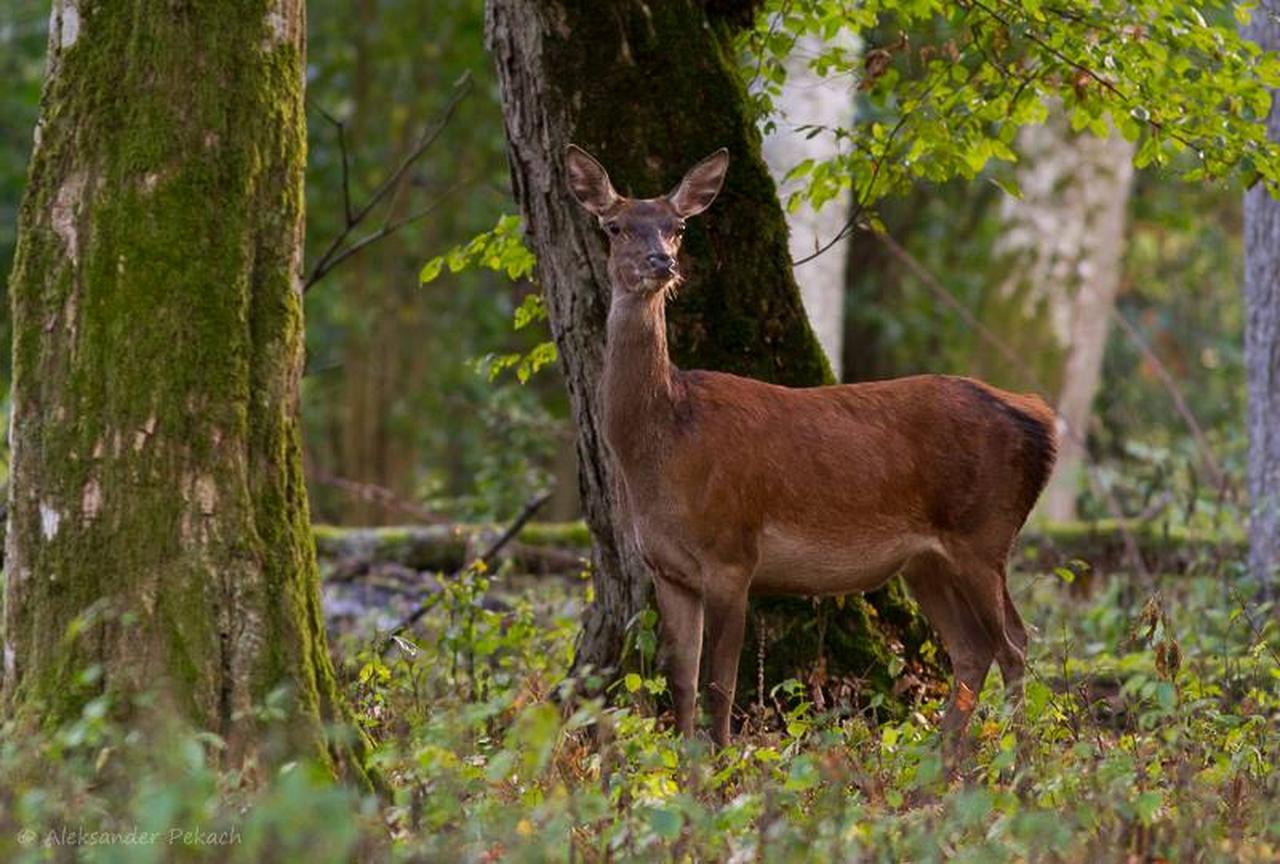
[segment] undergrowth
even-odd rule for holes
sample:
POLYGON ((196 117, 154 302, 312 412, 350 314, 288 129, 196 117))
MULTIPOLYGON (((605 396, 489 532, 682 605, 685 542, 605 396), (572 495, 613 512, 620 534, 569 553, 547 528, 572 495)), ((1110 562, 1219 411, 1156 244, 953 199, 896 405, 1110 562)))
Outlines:
MULTIPOLYGON (((957 777, 942 770, 936 726, 942 702, 926 698, 900 722, 876 724, 869 713, 818 711, 820 700, 797 681, 774 682, 772 706, 751 718, 724 751, 673 737, 663 703, 665 684, 651 657, 600 698, 579 698, 584 683, 565 679, 585 591, 578 585, 531 583, 517 589, 506 578, 475 569, 437 594, 418 631, 388 647, 365 634, 350 634, 337 643, 351 702, 378 747, 374 761, 392 793, 384 800, 336 785, 313 765, 263 760, 231 770, 218 767, 223 745, 215 736, 154 725, 118 726, 110 705, 92 701, 77 722, 35 737, 7 728, 0 749, 0 860, 467 861, 1274 861, 1280 853, 1280 655, 1280 637, 1270 607, 1252 602, 1241 578, 1168 576, 1143 584, 1117 576, 1083 599, 1055 576, 1013 576, 1014 593, 1035 631, 1022 722, 1003 709, 998 676, 992 674, 973 722, 973 756, 957 777)), ((265 738, 288 707, 285 693, 278 703, 260 707, 265 738)), ((639 648, 651 651, 653 617, 637 620, 639 648)))

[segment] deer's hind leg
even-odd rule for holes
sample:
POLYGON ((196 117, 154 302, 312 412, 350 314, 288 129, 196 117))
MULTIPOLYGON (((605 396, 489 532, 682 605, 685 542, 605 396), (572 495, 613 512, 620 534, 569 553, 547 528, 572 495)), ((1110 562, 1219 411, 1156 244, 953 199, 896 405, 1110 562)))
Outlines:
POLYGON ((993 561, 970 552, 958 551, 955 556, 956 585, 965 598, 976 617, 990 638, 995 660, 1000 667, 1008 704, 1017 710, 1022 703, 1027 637, 1025 626, 1008 593, 1005 574, 1006 566, 1003 557, 993 561))
POLYGON ((954 684, 950 701, 941 723, 942 732, 954 744, 961 741, 997 650, 988 633, 961 591, 952 563, 936 554, 918 558, 909 563, 903 573, 912 594, 928 620, 941 639, 951 662, 954 684))
POLYGON ((1020 717, 1023 703, 1023 679, 1028 641, 1028 634, 1024 623, 1009 593, 1006 581, 1002 574, 1001 584, 1003 597, 1005 632, 1006 639, 1012 644, 1013 650, 1011 654, 1001 666, 1007 700, 1015 712, 1015 716, 1020 717))

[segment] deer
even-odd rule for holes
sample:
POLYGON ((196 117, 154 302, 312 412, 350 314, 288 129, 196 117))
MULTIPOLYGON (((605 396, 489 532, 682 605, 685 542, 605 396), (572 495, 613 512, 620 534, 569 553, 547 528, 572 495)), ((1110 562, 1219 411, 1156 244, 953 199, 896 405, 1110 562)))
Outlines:
POLYGON ((1057 449, 1055 414, 1039 396, 1007 392, 969 377, 925 375, 862 383, 792 388, 716 371, 678 369, 669 358, 665 309, 681 280, 679 253, 687 220, 706 211, 719 194, 730 162, 725 148, 695 164, 671 192, 658 198, 634 199, 619 195, 599 161, 572 143, 563 156, 569 190, 607 235, 610 298, 603 369, 599 383, 603 438, 619 473, 617 511, 653 579, 676 728, 684 738, 694 737, 699 671, 705 648, 711 737, 716 747, 727 745, 749 600, 754 595, 830 596, 874 590, 899 573, 947 652, 954 681, 940 725, 944 747, 963 754, 962 739, 993 661, 999 666, 1010 705, 1020 709, 1028 633, 1006 586, 1006 559, 1052 471, 1057 449))

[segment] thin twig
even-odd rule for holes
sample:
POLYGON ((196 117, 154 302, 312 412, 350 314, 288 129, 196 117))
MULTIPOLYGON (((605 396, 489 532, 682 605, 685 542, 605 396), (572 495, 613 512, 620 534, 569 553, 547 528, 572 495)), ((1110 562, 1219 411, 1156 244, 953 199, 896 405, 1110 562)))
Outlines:
POLYGON ((798 267, 819 257, 849 235, 856 226, 859 219, 871 199, 874 188, 878 180, 882 166, 888 157, 889 151, 896 137, 905 124, 908 115, 904 113, 897 122, 886 140, 883 150, 875 160, 872 174, 857 201, 851 214, 839 231, 827 242, 808 255, 792 262, 792 267, 798 267))
MULTIPOLYGON (((905 111, 900 117, 887 138, 879 156, 875 159, 872 174, 857 201, 849 218, 833 238, 809 255, 792 262, 792 267, 797 267, 815 259, 829 250, 846 237, 857 227, 857 221, 873 199, 874 189, 878 181, 883 164, 888 159, 893 143, 905 125, 910 113, 905 111)), ((918 101, 922 102, 927 99, 936 84, 930 84, 921 95, 918 101)))
MULTIPOLYGON (((498 553, 519 534, 525 525, 551 497, 551 493, 548 489, 537 494, 527 502, 522 510, 505 531, 488 546, 481 555, 474 559, 449 578, 453 580, 459 579, 469 569, 478 565, 489 566, 498 553)), ((386 635, 381 650, 386 651, 393 643, 395 638, 417 622, 431 607, 431 603, 423 603, 394 626, 386 635)))
POLYGON ((338 122, 337 129, 341 158, 342 183, 344 204, 344 217, 346 225, 351 225, 353 221, 353 215, 350 192, 349 169, 349 162, 345 134, 345 125, 338 122))
POLYGON ((1215 486, 1220 492, 1224 490, 1229 480, 1219 465, 1209 446, 1206 435, 1185 400, 1184 396, 1164 364, 1151 348, 1146 343, 1139 332, 1119 310, 1112 310, 1112 315, 1126 335, 1143 356, 1150 362, 1157 377, 1170 396, 1176 409, 1188 427, 1206 468, 1215 486))
POLYGON ((325 120, 336 128, 341 159, 341 179, 344 202, 344 226, 352 226, 353 216, 351 204, 349 173, 349 160, 345 134, 345 123, 337 118, 317 102, 308 100, 313 107, 318 111, 325 120))
MULTIPOLYGON (((436 141, 451 121, 461 100, 471 91, 472 83, 469 73, 459 80, 449 101, 437 122, 426 130, 393 171, 388 175, 365 203, 355 213, 350 212, 349 187, 347 179, 345 138, 342 125, 338 123, 340 147, 343 153, 344 197, 347 209, 345 225, 330 242, 313 267, 303 286, 304 293, 341 262, 360 249, 423 216, 439 205, 438 201, 409 218, 386 225, 351 246, 344 248, 344 244, 355 228, 359 226, 398 184, 399 180, 436 141)), ((333 122, 338 122, 322 111, 333 122)))
POLYGON ((441 514, 424 508, 411 501, 405 499, 390 489, 376 484, 356 481, 324 472, 309 466, 307 473, 308 478, 314 482, 341 490, 357 500, 374 503, 405 513, 426 524, 449 524, 452 520, 441 514))
POLYGON ((427 206, 402 219, 386 224, 336 253, 327 261, 320 262, 310 276, 304 286, 304 291, 349 258, 368 246, 386 237, 400 229, 433 213, 456 191, 464 184, 458 183, 449 188, 437 199, 427 206))

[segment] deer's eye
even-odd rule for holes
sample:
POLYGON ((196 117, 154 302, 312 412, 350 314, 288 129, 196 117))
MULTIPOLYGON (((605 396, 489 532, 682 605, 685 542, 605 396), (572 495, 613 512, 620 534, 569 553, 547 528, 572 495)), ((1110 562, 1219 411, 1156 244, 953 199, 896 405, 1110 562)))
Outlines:
POLYGON ((608 222, 603 226, 607 234, 612 237, 616 237, 620 235, 622 230, 618 224, 614 222, 608 222))

